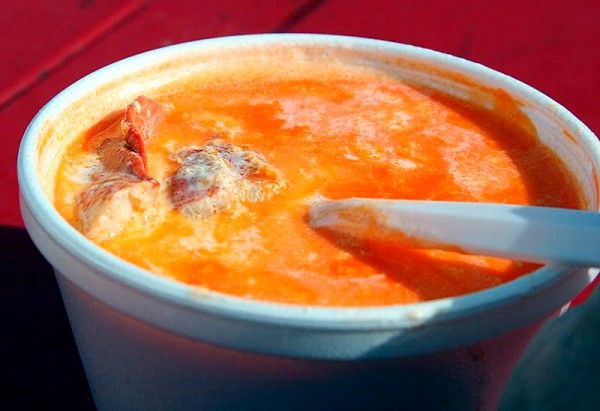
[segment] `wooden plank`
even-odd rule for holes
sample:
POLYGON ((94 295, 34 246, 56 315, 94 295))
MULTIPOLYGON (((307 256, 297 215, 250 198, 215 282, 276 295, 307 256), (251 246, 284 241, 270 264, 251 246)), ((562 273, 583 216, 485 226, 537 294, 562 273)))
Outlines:
POLYGON ((34 0, 23 2, 6 2, 0 15, 0 25, 3 29, 3 35, 0 41, 0 53, 7 64, 0 65, 0 107, 6 105, 10 100, 62 62, 93 41, 143 5, 144 0, 132 0, 126 1, 110 0, 101 2, 74 0, 58 2, 50 0, 34 0))
MULTIPOLYGON (((147 50, 175 43, 203 38, 245 33, 277 31, 285 21, 293 21, 293 17, 311 1, 281 0, 263 0, 260 8, 253 2, 241 2, 234 0, 206 1, 186 0, 169 1, 156 0, 148 2, 144 8, 86 49, 64 63, 40 82, 36 84, 0 111, 4 149, 0 151, 0 185, 3 189, 3 198, 0 204, 0 224, 22 226, 17 199, 18 190, 15 172, 17 150, 20 139, 28 123, 39 109, 58 92, 76 80, 96 69, 119 59, 147 50)), ((25 23, 23 19, 20 24, 25 28, 25 23)), ((48 7, 56 2, 48 2, 48 7)))
POLYGON ((598 134, 600 130, 600 117, 596 94, 600 87, 600 11, 597 0, 580 0, 569 2, 558 0, 505 1, 492 3, 473 0, 459 0, 451 2, 424 0, 417 2, 403 2, 392 0, 329 0, 291 29, 296 32, 323 32, 380 38, 430 48, 474 60, 515 77, 546 93, 572 111, 598 134))

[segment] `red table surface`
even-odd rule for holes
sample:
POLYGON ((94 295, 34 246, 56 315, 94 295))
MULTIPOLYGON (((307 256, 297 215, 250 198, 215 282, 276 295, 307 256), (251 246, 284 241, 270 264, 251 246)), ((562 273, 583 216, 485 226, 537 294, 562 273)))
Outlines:
MULTIPOLYGON (((379 38, 431 48, 473 60, 513 76, 544 92, 568 108, 598 134, 600 130, 600 115, 596 95, 600 86, 600 3, 596 0, 565 1, 545 0, 484 2, 473 0, 441 1, 425 0, 409 2, 389 0, 265 0, 261 1, 227 0, 118 0, 30 0, 25 2, 3 1, 0 16, 0 54, 3 60, 0 66, 0 128, 3 147, 0 151, 0 184, 3 189, 0 204, 0 269, 9 285, 0 289, 2 320, 13 324, 12 337, 7 334, 0 337, 15 342, 0 344, 0 352, 13 359, 17 389, 28 390, 21 382, 27 381, 57 400, 78 386, 86 390, 85 383, 77 382, 82 373, 77 362, 66 362, 65 374, 73 367, 73 375, 48 387, 48 382, 58 365, 46 358, 47 374, 40 372, 40 358, 34 358, 23 367, 23 358, 6 354, 37 344, 39 339, 55 348, 73 342, 69 339, 47 341, 43 330, 33 334, 23 325, 28 321, 46 322, 50 311, 63 309, 55 294, 49 298, 42 290, 52 286, 51 272, 20 229, 22 222, 18 207, 18 189, 15 170, 18 145, 26 126, 38 110, 58 92, 79 78, 113 61, 147 50, 183 41, 234 34, 266 32, 310 32, 343 34, 379 38), (7 309, 21 313, 21 317, 8 317, 7 309), (47 298, 32 307, 31 300, 47 298), (34 277, 25 277, 22 272, 27 271, 34 277)), ((63 318, 56 327, 69 330, 63 318)), ((89 405, 89 398, 78 397, 83 405, 89 405)))
POLYGON ((243 33, 282 31, 335 33, 380 38, 432 48, 479 62, 511 75, 539 89, 563 104, 580 118, 593 130, 600 131, 600 115, 595 97, 596 90, 600 89, 600 9, 596 0, 568 2, 560 1, 506 1, 497 3, 466 0, 451 2, 424 0, 417 2, 346 0, 305 1, 277 0, 254 2, 228 0, 199 2, 190 0, 164 1, 66 1, 37 0, 11 4, 0 19, 3 29, 0 46, 4 62, 0 69, 0 122, 4 147, 0 154, 0 183, 3 188, 3 200, 0 206, 0 225, 22 226, 18 208, 15 162, 19 141, 28 123, 40 107, 66 86, 92 71, 118 59, 153 48, 188 40, 243 33))

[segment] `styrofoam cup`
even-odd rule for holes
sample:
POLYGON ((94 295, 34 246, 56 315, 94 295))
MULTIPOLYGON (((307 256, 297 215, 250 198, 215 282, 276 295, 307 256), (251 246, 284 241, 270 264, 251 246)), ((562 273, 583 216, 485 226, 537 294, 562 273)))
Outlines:
POLYGON ((275 64, 286 64, 286 56, 299 53, 307 59, 335 59, 389 70, 410 82, 425 85, 483 105, 490 102, 485 90, 503 89, 515 99, 536 128, 541 140, 560 156, 576 178, 589 210, 599 210, 600 143, 589 129, 559 104, 523 83, 478 64, 430 50, 377 40, 327 35, 281 34, 241 36, 197 41, 159 49, 120 61, 88 75, 59 94, 38 113, 27 129, 20 148, 18 167, 22 214, 33 241, 55 269, 69 318, 96 404, 101 409, 324 409, 357 407, 475 409, 493 409, 509 372, 539 324, 562 308, 589 283, 599 270, 550 265, 506 284, 468 295, 413 304, 366 308, 311 307, 254 301, 197 289, 151 273, 118 258, 90 242, 61 217, 51 204, 58 159, 68 143, 107 113, 123 106, 140 94, 224 62, 251 65, 251 57, 268 50, 275 64))

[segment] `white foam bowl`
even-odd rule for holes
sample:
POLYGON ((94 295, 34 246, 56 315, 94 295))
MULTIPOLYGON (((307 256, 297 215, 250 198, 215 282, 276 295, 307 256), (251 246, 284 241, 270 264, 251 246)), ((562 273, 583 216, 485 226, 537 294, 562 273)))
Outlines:
POLYGON ((522 111, 531 119, 543 141, 563 159, 584 192, 587 210, 599 210, 600 144, 591 131, 563 107, 536 90, 512 78, 478 64, 430 50, 371 39, 321 35, 281 34, 241 36, 197 41, 154 50, 114 63, 83 78, 56 96, 32 120, 21 143, 18 165, 22 215, 32 239, 54 268, 94 399, 100 409, 141 409, 346 408, 352 406, 382 406, 466 408, 493 408, 512 365, 540 322, 557 312, 589 283, 598 270, 550 265, 509 283, 472 294, 415 304, 367 308, 334 308, 299 306, 246 300, 210 291, 200 292, 186 285, 151 273, 118 258, 89 241, 63 219, 52 206, 57 161, 67 144, 108 112, 124 106, 135 97, 178 78, 226 61, 243 64, 245 56, 266 49, 277 56, 277 64, 286 64, 286 53, 299 49, 308 50, 307 59, 336 58, 354 64, 372 65, 405 79, 486 104, 485 92, 476 93, 449 73, 456 73, 482 87, 503 89, 522 104, 522 111))

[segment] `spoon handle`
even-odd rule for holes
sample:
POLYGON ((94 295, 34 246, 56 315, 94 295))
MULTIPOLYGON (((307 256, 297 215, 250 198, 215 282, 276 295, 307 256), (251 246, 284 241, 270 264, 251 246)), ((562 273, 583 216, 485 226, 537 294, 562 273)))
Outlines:
POLYGON ((600 265, 600 213, 594 212, 555 208, 498 204, 437 201, 395 200, 354 198, 343 200, 325 200, 312 206, 309 215, 310 225, 315 228, 322 228, 358 238, 372 238, 396 243, 400 245, 422 248, 435 248, 484 255, 510 258, 515 260, 595 267, 600 265))

